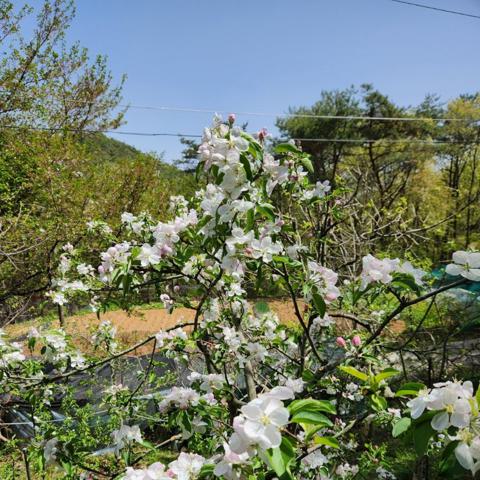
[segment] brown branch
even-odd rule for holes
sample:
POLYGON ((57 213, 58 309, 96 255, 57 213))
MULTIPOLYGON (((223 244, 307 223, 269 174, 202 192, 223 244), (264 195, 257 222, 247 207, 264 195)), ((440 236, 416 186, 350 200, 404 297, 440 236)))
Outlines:
POLYGON ((388 315, 385 318, 381 324, 369 338, 365 342, 364 346, 366 346, 373 342, 383 331, 394 318, 404 310, 409 307, 416 304, 435 296, 443 292, 461 285, 467 282, 466 278, 459 279, 461 280, 456 281, 432 291, 419 297, 415 298, 411 300, 402 300, 396 308, 388 315))

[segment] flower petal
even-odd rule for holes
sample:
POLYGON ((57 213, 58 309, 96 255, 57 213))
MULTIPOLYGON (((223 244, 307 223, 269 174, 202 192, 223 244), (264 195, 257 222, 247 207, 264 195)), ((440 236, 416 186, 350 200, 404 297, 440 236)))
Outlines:
POLYGON ((464 443, 460 443, 455 449, 455 455, 458 461, 462 467, 469 470, 473 470, 474 464, 473 459, 469 449, 468 445, 464 443))
POLYGON ((449 417, 448 413, 444 411, 434 416, 431 422, 431 425, 434 430, 441 431, 445 430, 449 425, 449 417))

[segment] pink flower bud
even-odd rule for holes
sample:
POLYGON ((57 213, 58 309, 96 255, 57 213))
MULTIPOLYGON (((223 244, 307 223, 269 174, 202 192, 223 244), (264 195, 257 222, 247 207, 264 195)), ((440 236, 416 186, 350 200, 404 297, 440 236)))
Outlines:
POLYGON ((160 256, 163 257, 170 255, 173 251, 171 247, 165 244, 159 248, 159 250, 160 256))
POLYGON ((344 338, 342 337, 337 337, 336 339, 336 343, 339 347, 344 348, 346 348, 347 344, 344 338))
POLYGON ((258 133, 258 138, 260 142, 263 142, 267 136, 268 134, 268 132, 266 128, 262 128, 258 133))
POLYGON ((333 293, 334 292, 330 292, 325 295, 325 300, 329 302, 330 302, 334 301, 337 297, 337 294, 333 293))
POLYGON ((236 121, 236 115, 233 113, 232 113, 228 115, 228 121, 231 125, 232 124, 236 121))
POLYGON ((362 344, 362 341, 359 335, 355 335, 352 339, 351 341, 353 346, 358 347, 362 344))
POLYGON ((176 293, 180 292, 181 288, 179 285, 175 285, 173 288, 174 292, 176 293))

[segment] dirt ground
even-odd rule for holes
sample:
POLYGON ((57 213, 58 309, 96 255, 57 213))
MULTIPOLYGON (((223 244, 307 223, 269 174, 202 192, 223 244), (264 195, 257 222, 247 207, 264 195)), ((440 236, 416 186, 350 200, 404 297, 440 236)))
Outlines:
MULTIPOLYGON (((119 338, 129 344, 133 344, 149 335, 164 329, 173 327, 179 324, 192 322, 196 311, 185 308, 177 308, 170 314, 164 309, 139 308, 130 313, 120 310, 110 311, 100 315, 100 321, 95 313, 75 315, 65 318, 65 328, 68 334, 86 336, 103 320, 109 320, 115 325, 119 338)), ((279 317, 282 323, 289 323, 296 322, 293 307, 290 301, 278 300, 268 301, 269 306, 279 317)), ((37 326, 35 321, 8 326, 5 331, 12 337, 19 338, 25 335, 32 326, 37 326)), ((58 327, 58 321, 51 323, 52 328, 58 327)))
MULTIPOLYGON (((141 341, 150 335, 154 334, 163 329, 170 328, 180 324, 193 321, 195 311, 184 308, 175 309, 170 315, 165 309, 156 309, 140 308, 129 314, 121 310, 112 311, 102 314, 99 321, 95 313, 70 316, 65 319, 65 328, 67 333, 74 336, 83 348, 91 346, 90 336, 93 329, 102 320, 109 320, 114 324, 117 330, 117 339, 125 346, 131 346, 141 341)), ((297 324, 292 302, 287 300, 269 300, 268 305, 279 317, 280 321, 285 324, 297 324)), ((20 340, 24 338, 31 326, 39 327, 34 321, 6 327, 6 332, 12 338, 20 340)), ((347 336, 353 327, 351 321, 337 319, 337 325, 347 336)), ((405 329, 404 321, 396 321, 390 325, 390 334, 399 334, 405 329)), ((49 326, 53 328, 59 326, 56 321, 49 326)), ((303 302, 300 302, 300 307, 303 308, 303 302)))

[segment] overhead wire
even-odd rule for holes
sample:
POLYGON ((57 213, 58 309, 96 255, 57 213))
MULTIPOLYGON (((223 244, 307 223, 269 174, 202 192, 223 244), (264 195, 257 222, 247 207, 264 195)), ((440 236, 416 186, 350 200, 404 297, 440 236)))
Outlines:
POLYGON ((431 121, 440 122, 479 122, 480 118, 461 118, 411 117, 366 116, 358 115, 340 115, 284 112, 280 113, 262 112, 228 110, 220 110, 200 108, 161 106, 150 106, 133 104, 131 105, 123 104, 118 107, 125 108, 161 111, 214 114, 234 114, 244 116, 279 117, 294 118, 309 118, 329 120, 366 121, 421 122, 431 121))
MULTIPOLYGON (((96 134, 100 133, 117 135, 136 136, 159 137, 196 138, 202 138, 202 135, 197 134, 162 132, 151 132, 129 131, 106 129, 81 129, 54 127, 46 127, 22 125, 0 125, 0 129, 10 129, 55 132, 90 134, 96 134)), ((404 143, 428 145, 446 145, 450 144, 469 145, 480 144, 480 141, 467 141, 445 140, 426 139, 426 140, 406 138, 398 138, 394 139, 388 138, 375 139, 363 138, 312 138, 292 137, 293 140, 301 142, 332 143, 369 144, 378 143, 397 144, 404 143)))
MULTIPOLYGON (((158 111, 167 112, 190 113, 208 114, 212 115, 219 114, 227 115, 232 114, 243 116, 250 116, 280 118, 309 118, 329 120, 362 121, 397 122, 474 122, 480 122, 480 118, 461 118, 435 117, 413 116, 415 112, 406 112, 406 114, 411 116, 389 116, 343 115, 325 114, 285 112, 267 112, 230 110, 206 108, 201 108, 161 105, 146 105, 122 103, 117 105, 118 108, 158 111)), ((62 104, 79 105, 91 105, 90 101, 72 100, 61 102, 62 104)), ((29 100, 28 98, 22 100, 29 100)))
POLYGON ((429 5, 412 2, 404 0, 389 0, 392 2, 427 9, 444 13, 447 13, 471 18, 480 19, 480 15, 477 15, 459 11, 446 9, 429 5))

